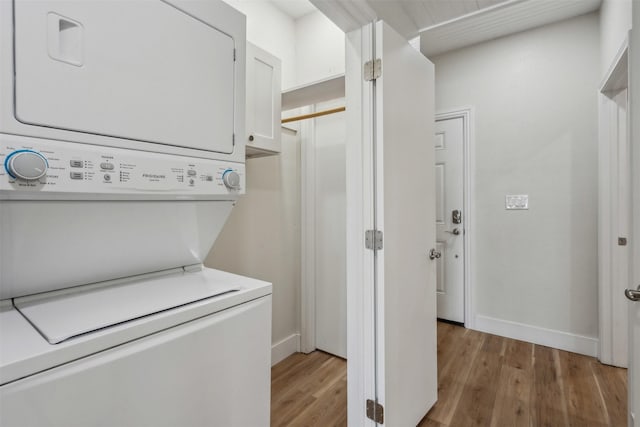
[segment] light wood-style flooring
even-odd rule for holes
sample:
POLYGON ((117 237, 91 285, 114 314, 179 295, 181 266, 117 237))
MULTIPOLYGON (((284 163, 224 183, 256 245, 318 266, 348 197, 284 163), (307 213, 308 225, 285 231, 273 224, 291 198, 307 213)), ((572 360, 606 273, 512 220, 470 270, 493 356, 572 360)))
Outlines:
MULTIPOLYGON (((520 426, 535 427, 621 427, 626 426, 627 399, 626 370, 600 364, 596 359, 541 346, 482 333, 438 321, 438 402, 420 423, 419 427, 516 427, 520 426)), ((272 389, 271 426, 346 426, 346 361, 318 351, 308 355, 294 354, 272 368, 272 389)))

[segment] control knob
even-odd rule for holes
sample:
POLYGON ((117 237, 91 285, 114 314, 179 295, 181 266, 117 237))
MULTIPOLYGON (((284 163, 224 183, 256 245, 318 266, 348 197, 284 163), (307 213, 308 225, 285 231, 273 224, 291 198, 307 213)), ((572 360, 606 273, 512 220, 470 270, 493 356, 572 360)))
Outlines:
POLYGON ((7 172, 13 178, 29 181, 37 180, 45 176, 48 168, 48 163, 46 158, 41 153, 31 150, 19 150, 13 152, 6 157, 4 165, 7 172))
POLYGON ((235 190, 240 190, 240 175, 236 172, 230 169, 224 171, 222 178, 224 184, 228 189, 235 190))

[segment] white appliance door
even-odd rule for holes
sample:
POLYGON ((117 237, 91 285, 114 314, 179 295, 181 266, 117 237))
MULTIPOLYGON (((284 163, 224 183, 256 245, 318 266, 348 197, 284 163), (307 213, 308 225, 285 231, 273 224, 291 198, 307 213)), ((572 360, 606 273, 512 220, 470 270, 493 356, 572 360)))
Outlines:
POLYGON ((27 124, 191 148, 230 154, 233 150, 234 60, 234 41, 230 36, 160 0, 126 1, 111 0, 93 1, 50 0, 44 1, 14 0, 15 16, 15 115, 18 120, 27 124))
POLYGON ((66 427, 117 426, 157 427, 192 426, 225 426, 229 427, 268 426, 270 413, 270 363, 271 297, 267 296, 164 331, 8 384, 0 387, 0 424, 6 427, 21 426, 62 426, 66 427))
POLYGON ((436 328, 436 263, 427 256, 436 241, 435 219, 434 92, 434 65, 384 22, 378 22, 348 34, 346 83, 349 142, 347 152, 347 200, 354 200, 348 206, 348 294, 349 424, 367 426, 378 424, 397 427, 416 426, 435 402, 437 397, 436 328), (363 236, 369 227, 382 232, 382 242, 363 236), (381 59, 380 66, 370 66, 370 59, 381 59))

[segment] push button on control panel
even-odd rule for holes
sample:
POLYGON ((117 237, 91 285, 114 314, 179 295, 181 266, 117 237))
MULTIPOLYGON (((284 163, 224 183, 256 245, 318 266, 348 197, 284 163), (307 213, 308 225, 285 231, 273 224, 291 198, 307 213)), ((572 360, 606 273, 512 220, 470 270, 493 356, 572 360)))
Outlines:
POLYGON ((110 163, 101 163, 100 165, 101 169, 106 170, 113 170, 114 168, 114 164, 110 163))
POLYGON ((187 173, 188 176, 194 176, 198 173, 194 170, 188 170, 187 173))
POLYGON ((106 181, 110 181, 111 180, 111 176, 109 174, 105 174, 104 176, 104 180, 106 181))
POLYGON ((82 180, 83 178, 83 173, 81 172, 70 172, 70 178, 74 180, 82 180))
POLYGON ((70 166, 73 168, 82 168, 83 166, 83 161, 81 160, 70 160, 70 166))

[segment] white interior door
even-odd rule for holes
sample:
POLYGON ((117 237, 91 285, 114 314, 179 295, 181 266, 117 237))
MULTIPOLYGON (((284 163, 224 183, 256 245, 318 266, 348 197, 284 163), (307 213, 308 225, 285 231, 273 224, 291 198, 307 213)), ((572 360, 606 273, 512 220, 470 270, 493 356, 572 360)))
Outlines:
MULTIPOLYGON (((314 248, 315 320, 316 348, 343 358, 347 358, 347 348, 346 253, 346 231, 345 158, 346 124, 344 112, 315 118, 313 122, 310 141, 314 154, 314 198, 313 202, 315 215, 314 228, 314 248)), ((317 112, 344 105, 344 98, 315 105, 317 112)))
POLYGON ((463 156, 464 142, 464 119, 460 117, 441 120, 436 121, 435 156, 436 212, 436 250, 441 253, 441 257, 437 259, 437 317, 457 322, 464 323, 464 215, 464 160, 463 156))
POLYGON ((435 118, 434 65, 384 22, 375 23, 374 35, 375 58, 381 60, 381 74, 374 83, 375 117, 374 122, 374 179, 376 183, 374 198, 376 228, 383 232, 383 246, 375 258, 376 296, 376 370, 377 399, 384 409, 384 424, 391 426, 415 426, 426 414, 437 398, 436 327, 436 263, 428 257, 429 250, 435 247, 435 169, 424 165, 435 165, 433 140, 429 143, 424 141, 435 134, 435 118))
MULTIPOLYGON (((635 291, 640 285, 640 71, 640 53, 636 50, 640 43, 640 7, 633 7, 633 28, 629 45, 629 93, 631 145, 631 156, 632 196, 633 194, 631 225, 632 229, 631 242, 631 279, 629 283, 629 291, 635 291)), ((629 426, 640 427, 640 301, 628 302, 629 311, 629 426)))
POLYGON ((347 257, 349 425, 368 426, 379 424, 397 427, 416 426, 435 402, 437 397, 436 327, 436 264, 427 254, 435 246, 435 185, 433 141, 424 142, 435 135, 434 112, 434 65, 385 23, 376 22, 348 34, 346 47, 347 141, 347 257), (382 240, 365 238, 367 230, 382 232, 382 240))

